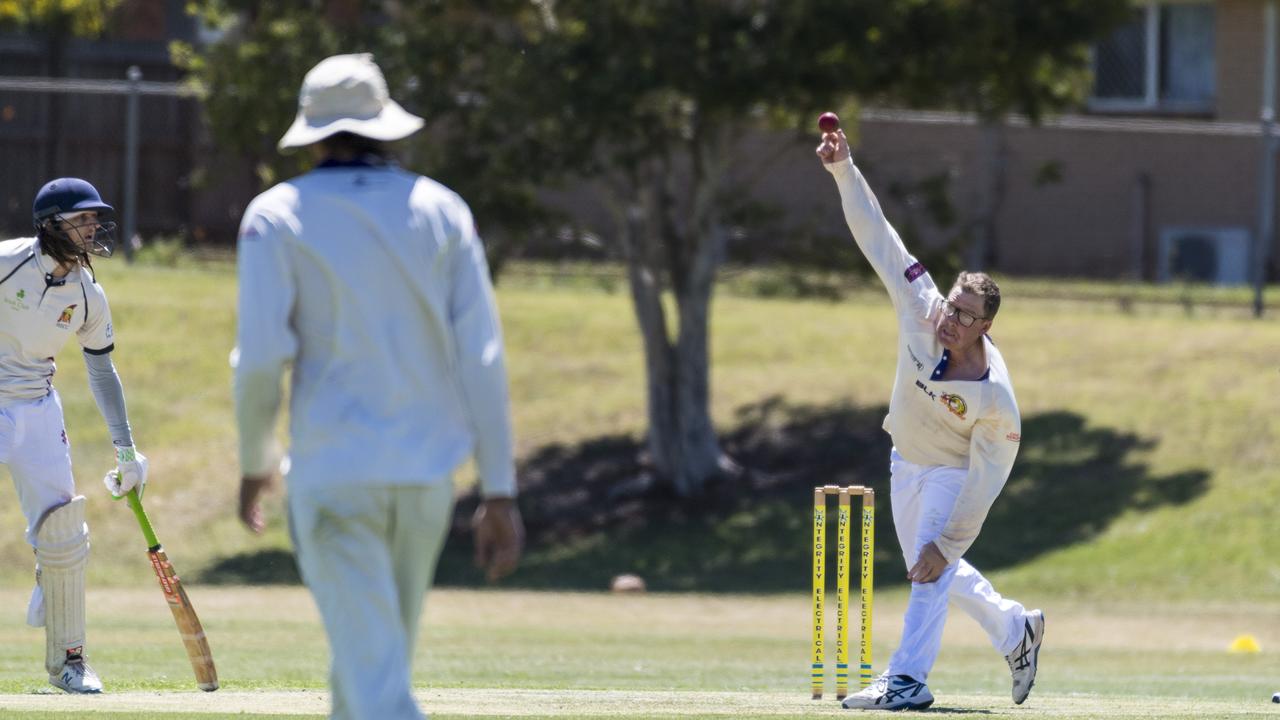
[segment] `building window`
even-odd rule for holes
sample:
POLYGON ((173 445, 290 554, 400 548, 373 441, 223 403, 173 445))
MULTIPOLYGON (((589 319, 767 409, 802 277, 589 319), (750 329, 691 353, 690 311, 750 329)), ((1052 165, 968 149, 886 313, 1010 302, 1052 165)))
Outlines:
POLYGON ((1215 16, 1213 3, 1160 0, 1143 0, 1134 8, 1132 18, 1095 46, 1093 55, 1094 87, 1089 108, 1096 110, 1178 112, 1211 112, 1215 101, 1215 67, 1214 46, 1215 16))

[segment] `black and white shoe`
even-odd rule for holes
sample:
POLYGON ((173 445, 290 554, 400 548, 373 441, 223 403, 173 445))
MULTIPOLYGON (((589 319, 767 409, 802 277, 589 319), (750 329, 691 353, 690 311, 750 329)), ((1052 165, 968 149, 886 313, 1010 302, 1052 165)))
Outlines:
POLYGON ((882 674, 872 684, 856 693, 845 698, 841 706, 846 709, 867 709, 890 710, 919 709, 928 708, 934 702, 934 697, 925 683, 919 682, 907 675, 890 675, 882 674))
POLYGON ((58 674, 49 676, 50 684, 69 693, 78 694, 97 694, 102 692, 103 686, 97 674, 80 654, 68 654, 67 659, 62 669, 58 674))
POLYGON ((1012 653, 1006 656, 1012 677, 1012 698, 1015 704, 1021 704, 1028 696, 1034 684, 1038 667, 1038 655, 1043 639, 1045 624, 1043 612, 1037 609, 1026 613, 1024 617, 1024 632, 1022 640, 1012 653))

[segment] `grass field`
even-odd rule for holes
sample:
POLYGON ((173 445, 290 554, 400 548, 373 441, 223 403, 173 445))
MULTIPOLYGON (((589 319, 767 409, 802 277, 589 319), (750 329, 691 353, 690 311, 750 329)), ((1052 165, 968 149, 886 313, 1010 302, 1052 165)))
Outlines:
MULTIPOLYGON (((498 592, 446 591, 436 591, 429 600, 414 679, 422 705, 435 717, 737 717, 746 718, 847 716, 831 695, 820 703, 808 699, 807 602, 801 594, 774 596, 498 592)), ((953 616, 931 684, 938 699, 932 712, 993 717, 1076 718, 1219 718, 1280 716, 1269 700, 1276 678, 1275 654, 1233 655, 1224 650, 1232 634, 1251 628, 1265 647, 1280 647, 1280 607, 1275 604, 1096 603, 1063 601, 1046 604, 1048 622, 1038 685, 1024 706, 1011 704, 1008 669, 970 618, 953 616)), ((0 717, 69 718, 89 712, 93 718, 230 717, 285 715, 321 717, 326 711, 326 648, 313 604, 298 588, 202 588, 195 595, 219 666, 223 689, 211 694, 197 692, 167 611, 148 591, 102 589, 89 594, 96 665, 112 693, 87 699, 49 693, 40 674, 39 635, 8 612, 0 620, 0 717)), ((896 641, 902 607, 902 593, 890 593, 878 601, 874 643, 879 665, 896 641)), ((23 599, 17 592, 3 592, 0 603, 10 608, 23 599)))
MULTIPOLYGON (((1280 600, 1280 480, 1280 414, 1274 411, 1280 324, 1234 311, 1139 303, 1123 311, 1111 302, 1019 299, 1019 282, 1011 282, 995 334, 1011 369, 1024 418, 1024 444, 1013 476, 972 553, 1009 588, 1068 596, 1232 597, 1280 600)), ((599 588, 612 572, 644 571, 653 589, 787 591, 808 580, 791 569, 805 557, 804 484, 829 480, 883 484, 887 439, 878 428, 893 374, 893 317, 881 292, 855 292, 839 302, 761 299, 735 292, 732 283, 713 305, 713 413, 719 427, 745 462, 795 476, 793 485, 717 516, 712 526, 662 524, 636 532, 619 527, 531 548, 524 573, 511 578, 513 586, 599 588), (683 567, 670 566, 682 543, 702 546, 708 561, 683 567)), ((264 562, 287 557, 287 538, 276 498, 266 538, 249 537, 232 518, 237 474, 226 356, 234 343, 235 275, 226 264, 187 268, 128 267, 111 260, 100 269, 115 312, 120 366, 138 446, 153 459, 153 484, 146 500, 161 539, 191 579, 292 578, 291 569, 264 562)), ((601 451, 614 460, 638 454, 645 418, 638 339, 623 288, 511 276, 500 287, 522 473, 557 476, 569 486, 594 470, 580 462, 601 451)), ((100 491, 99 479, 111 462, 108 438, 86 386, 79 351, 70 346, 61 356, 56 384, 63 395, 80 487, 88 496, 96 551, 90 569, 93 584, 146 582, 140 537, 130 514, 100 491)), ((18 531, 0 534, 0 578, 12 587, 28 583, 31 556, 18 531)), ((883 578, 897 563, 889 534, 878 556, 883 578)), ((0 505, 0 526, 18 528, 22 521, 13 503, 0 505)), ((449 570, 458 583, 475 581, 449 570)))
MULTIPOLYGON (((1280 413, 1275 412, 1280 322, 1252 319, 1236 304, 1243 296, 1199 289, 1009 281, 995 335, 1010 366, 1024 418, 1024 444, 1016 470, 971 555, 1005 593, 1046 609, 1050 622, 1045 674, 1027 706, 1009 704, 1007 670, 966 619, 957 619, 931 682, 945 713, 1039 717, 1280 717, 1280 707, 1266 702, 1280 686, 1280 413), (1263 653, 1231 656, 1224 648, 1240 632, 1258 635, 1263 653)), ((729 280, 713 305, 713 414, 732 453, 783 483, 739 492, 742 501, 699 514, 612 518, 572 537, 536 533, 522 569, 499 591, 446 590, 432 596, 416 682, 434 716, 765 717, 836 714, 835 703, 811 704, 806 695, 808 486, 826 479, 883 486, 887 441, 878 429, 892 381, 894 320, 881 292, 842 286, 838 301, 786 298, 788 281, 743 274, 729 280), (654 589, 693 592, 629 597, 551 591, 599 589, 618 572, 640 572, 654 589)), ((226 357, 234 342, 235 274, 222 263, 165 268, 106 262, 100 271, 114 308, 119 365, 137 441, 154 463, 147 510, 205 619, 225 684, 217 694, 193 694, 178 638, 146 564, 140 535, 127 508, 108 499, 98 480, 111 462, 109 443, 74 346, 60 356, 57 383, 66 408, 79 487, 90 498, 92 655, 113 693, 99 699, 46 694, 38 633, 20 624, 32 565, 15 502, 0 506, 0 717, 157 717, 324 713, 324 641, 305 593, 295 587, 216 587, 214 582, 289 582, 294 577, 277 497, 266 537, 249 537, 233 519, 237 472, 226 357)), ((560 495, 537 487, 525 497, 531 526, 545 522, 574 487, 610 486, 634 473, 644 424, 640 349, 625 290, 608 277, 514 274, 500 285, 522 475, 560 480, 560 495)), ((877 547, 877 665, 894 644, 903 586, 885 502, 877 547)), ((453 539, 441 569, 448 585, 468 586, 465 540, 453 539)))

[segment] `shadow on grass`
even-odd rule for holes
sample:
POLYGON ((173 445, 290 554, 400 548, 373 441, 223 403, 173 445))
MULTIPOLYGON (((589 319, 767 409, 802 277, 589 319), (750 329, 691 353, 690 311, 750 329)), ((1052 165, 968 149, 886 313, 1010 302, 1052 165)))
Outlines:
MULTIPOLYGON (((905 571, 892 525, 887 478, 889 439, 880 427, 886 408, 796 405, 775 397, 739 409, 736 427, 722 438, 724 449, 748 471, 714 482, 699 500, 681 501, 655 479, 635 438, 620 436, 599 437, 571 447, 548 445, 525 460, 520 469, 522 509, 528 533, 527 552, 519 570, 502 584, 509 587, 598 590, 607 588, 612 577, 624 573, 640 574, 651 591, 774 592, 804 590, 810 581, 812 486, 826 484, 865 484, 877 490, 876 577, 878 586, 902 584, 905 571)), ((1096 536, 1124 512, 1187 502, 1206 491, 1210 474, 1201 468, 1171 475, 1155 475, 1132 454, 1153 448, 1156 442, 1128 432, 1087 426, 1082 415, 1052 411, 1023 419, 1023 446, 1010 481, 995 504, 980 537, 967 557, 981 569, 999 569, 1096 536)), ((477 498, 460 500, 450 538, 440 562, 437 585, 470 587, 484 582, 470 563, 471 541, 466 527, 477 498)))
MULTIPOLYGON (((889 438, 880 428, 886 408, 797 405, 775 397, 739 409, 734 429, 722 436, 723 448, 747 470, 713 482, 700 499, 681 501, 656 479, 637 440, 626 436, 601 436, 574 446, 545 445, 520 465, 521 505, 528 533, 527 552, 517 572, 503 586, 581 591, 606 589, 615 574, 640 574, 652 591, 783 592, 808 589, 810 578, 812 487, 818 484, 868 484, 877 491, 876 586, 902 584, 905 571, 892 525, 887 477, 889 438)), ((1087 426, 1082 415, 1051 411, 1023 419, 1023 445, 1011 478, 993 507, 981 535, 967 557, 983 570, 1009 566, 1098 535, 1124 512, 1189 502, 1207 490, 1209 473, 1202 469, 1157 476, 1132 454, 1155 448, 1156 441, 1113 429, 1087 426)), ((300 579, 291 553, 274 549, 223 558, 200 574, 199 581, 212 584, 292 584, 300 579)), ((471 565, 472 544, 467 525, 478 500, 472 496, 460 499, 437 575, 438 586, 480 586, 484 579, 471 565)), ((827 534, 834 538, 835 512, 827 534)))
POLYGON ((223 558, 199 573, 198 582, 205 584, 223 585, 232 584, 269 585, 294 585, 301 584, 300 574, 292 552, 283 549, 274 548, 255 552, 243 553, 223 558))

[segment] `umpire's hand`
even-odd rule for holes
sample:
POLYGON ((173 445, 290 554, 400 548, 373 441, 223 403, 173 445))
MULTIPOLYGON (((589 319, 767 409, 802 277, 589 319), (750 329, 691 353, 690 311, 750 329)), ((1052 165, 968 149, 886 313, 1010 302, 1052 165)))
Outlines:
POLYGON ((485 570, 488 581, 493 582, 511 573, 516 567, 523 549, 524 529, 520 513, 513 498, 490 498, 482 500, 472 519, 475 548, 475 564, 485 570))

